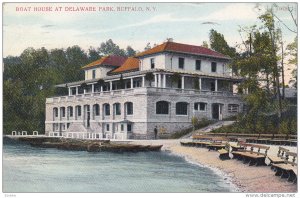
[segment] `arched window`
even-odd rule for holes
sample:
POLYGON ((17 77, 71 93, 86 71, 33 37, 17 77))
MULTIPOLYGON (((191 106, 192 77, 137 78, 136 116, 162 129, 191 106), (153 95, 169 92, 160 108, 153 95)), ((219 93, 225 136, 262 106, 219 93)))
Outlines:
POLYGON ((127 115, 132 115, 133 113, 133 103, 131 102, 127 102, 126 104, 125 102, 126 114, 127 115))
POLYGON ((81 106, 79 105, 75 107, 77 116, 81 116, 81 106))
POLYGON ((73 107, 72 106, 68 106, 67 109, 68 115, 69 117, 73 117, 73 107))
POLYGON ((187 115, 188 103, 184 102, 180 102, 176 103, 176 115, 187 115))
POLYGON ((169 114, 169 102, 165 101, 158 101, 156 104, 156 114, 169 114))
POLYGON ((60 109, 61 117, 65 117, 65 107, 61 107, 60 109))
POLYGON ((114 114, 117 115, 121 115, 121 104, 119 103, 115 103, 114 106, 114 114))
POLYGON ((107 116, 111 115, 110 114, 110 105, 106 103, 107 104, 103 104, 104 111, 104 115, 107 116))
POLYGON ((56 108, 53 108, 53 113, 54 117, 58 117, 58 108, 54 107, 56 108))
POLYGON ((99 104, 94 104, 93 107, 93 111, 95 116, 99 116, 100 114, 100 108, 99 104))

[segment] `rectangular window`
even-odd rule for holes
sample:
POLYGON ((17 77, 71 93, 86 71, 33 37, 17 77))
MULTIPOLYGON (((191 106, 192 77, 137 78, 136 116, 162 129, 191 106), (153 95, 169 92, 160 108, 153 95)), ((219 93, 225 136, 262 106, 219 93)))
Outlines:
POLYGON ((201 69, 201 60, 196 60, 195 65, 196 63, 196 70, 200 71, 201 69))
POLYGON ((110 131, 110 125, 108 124, 106 124, 106 131, 110 131))
POLYGON ((217 70, 217 63, 215 62, 211 62, 211 72, 216 72, 217 70))
POLYGON ((127 124, 127 131, 130 132, 132 131, 132 125, 131 124, 127 124))
POLYGON ((124 131, 124 126, 125 125, 121 124, 121 131, 124 131))
POLYGON ((237 113, 239 110, 239 105, 235 104, 228 104, 228 112, 231 113, 237 113))
POLYGON ((70 126, 70 123, 67 123, 67 130, 70 126))
POLYGON ((199 111, 206 111, 207 109, 207 103, 200 102, 198 103, 194 103, 194 110, 199 111))
POLYGON ((96 70, 92 70, 92 79, 95 79, 96 77, 96 70))
POLYGON ((154 69, 155 67, 155 59, 153 58, 150 59, 151 69, 154 69))
POLYGON ((179 69, 184 69, 184 58, 179 58, 179 64, 178 62, 179 66, 179 69))

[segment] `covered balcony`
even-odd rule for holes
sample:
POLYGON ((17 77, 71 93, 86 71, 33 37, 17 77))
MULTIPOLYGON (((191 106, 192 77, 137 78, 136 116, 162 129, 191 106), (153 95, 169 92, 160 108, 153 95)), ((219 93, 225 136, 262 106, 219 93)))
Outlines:
POLYGON ((65 84, 56 86, 61 89, 65 89, 68 94, 63 96, 58 97, 48 98, 46 102, 57 102, 62 100, 66 101, 70 101, 76 98, 78 99, 87 97, 100 96, 124 95, 138 93, 147 93, 156 92, 163 93, 194 94, 207 95, 230 96, 234 96, 238 94, 235 91, 234 86, 243 80, 239 78, 228 78, 213 76, 183 74, 157 71, 157 72, 138 73, 135 75, 130 73, 128 74, 111 76, 109 79, 96 79, 92 81, 83 81, 65 84))

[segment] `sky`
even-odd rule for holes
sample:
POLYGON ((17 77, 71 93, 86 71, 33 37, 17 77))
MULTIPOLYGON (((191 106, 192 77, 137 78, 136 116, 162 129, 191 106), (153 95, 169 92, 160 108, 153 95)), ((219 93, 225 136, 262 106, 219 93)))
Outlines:
MULTIPOLYGON (((151 45, 163 43, 167 38, 172 38, 175 42, 198 45, 201 45, 203 41, 209 41, 209 33, 210 29, 214 29, 223 34, 229 45, 234 46, 242 43, 242 38, 238 31, 241 27, 248 27, 255 24, 260 25, 258 15, 264 12, 266 8, 273 4, 267 3, 154 3, 5 3, 3 6, 3 56, 5 57, 9 55, 16 56, 21 54, 23 50, 28 47, 52 49, 57 48, 66 48, 70 46, 77 45, 86 50, 91 46, 95 48, 99 47, 102 42, 111 39, 122 48, 126 48, 129 45, 136 50, 142 51, 149 41, 151 45), (91 10, 78 11, 78 7, 87 7, 91 10)), ((296 4, 290 3, 277 3, 278 7, 274 9, 276 15, 291 29, 296 29, 291 17, 287 9, 287 5, 294 8, 294 16, 297 16, 296 4)), ((283 39, 285 43, 289 43, 297 36, 280 23, 283 31, 283 39)))

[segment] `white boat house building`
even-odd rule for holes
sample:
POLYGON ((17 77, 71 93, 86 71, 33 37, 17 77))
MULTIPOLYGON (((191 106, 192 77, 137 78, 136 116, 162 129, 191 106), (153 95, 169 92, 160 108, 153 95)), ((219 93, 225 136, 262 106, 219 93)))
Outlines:
POLYGON ((190 127, 192 117, 221 120, 239 113, 243 108, 243 104, 239 95, 235 93, 234 85, 243 81, 240 77, 234 76, 228 65, 230 58, 215 51, 203 47, 172 42, 167 42, 140 53, 133 57, 106 56, 83 67, 85 74, 85 80, 58 85, 56 87, 65 87, 69 90, 67 95, 54 97, 46 99, 46 111, 45 130, 47 135, 54 136, 61 136, 70 138, 146 139, 154 138, 154 128, 156 127, 159 135, 169 136, 176 131, 190 127))

